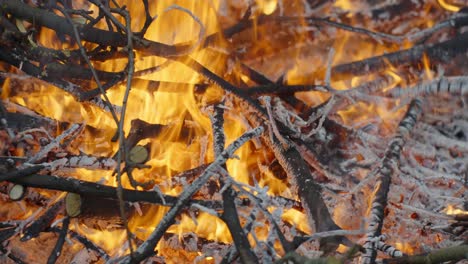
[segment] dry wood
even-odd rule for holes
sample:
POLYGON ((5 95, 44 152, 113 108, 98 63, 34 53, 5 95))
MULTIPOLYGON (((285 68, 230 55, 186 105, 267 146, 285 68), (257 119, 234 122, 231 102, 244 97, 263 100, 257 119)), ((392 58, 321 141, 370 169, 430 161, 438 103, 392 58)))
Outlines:
POLYGON ((456 262, 465 259, 467 259, 468 245, 464 244, 464 245, 455 246, 441 249, 430 252, 426 254, 420 255, 408 256, 391 259, 384 259, 382 263, 389 264, 401 264, 405 263, 405 264, 409 263, 414 264, 432 264, 450 262, 456 262))

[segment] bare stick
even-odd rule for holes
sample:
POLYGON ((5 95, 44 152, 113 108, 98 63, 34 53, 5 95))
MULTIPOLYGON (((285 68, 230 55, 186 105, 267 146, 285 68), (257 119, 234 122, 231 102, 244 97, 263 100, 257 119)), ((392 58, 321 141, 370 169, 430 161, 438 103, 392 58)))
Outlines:
MULTIPOLYGON (((117 162, 118 166, 116 166, 117 174, 117 196, 119 203, 119 209, 122 220, 126 230, 128 243, 129 245, 131 255, 133 255, 134 248, 133 250, 132 238, 130 230, 128 226, 128 222, 125 207, 123 193, 123 187, 121 178, 122 174, 121 166, 120 165, 124 156, 126 156, 125 139, 124 131, 123 129, 128 99, 131 90, 134 71, 134 58, 132 36, 131 26, 131 22, 130 17, 127 11, 123 10, 122 12, 126 22, 127 44, 128 59, 127 68, 128 72, 126 89, 122 103, 122 109, 119 122, 117 122, 118 126, 119 144, 119 150, 117 154, 117 162)), ((133 177, 127 172, 129 179, 133 177)))

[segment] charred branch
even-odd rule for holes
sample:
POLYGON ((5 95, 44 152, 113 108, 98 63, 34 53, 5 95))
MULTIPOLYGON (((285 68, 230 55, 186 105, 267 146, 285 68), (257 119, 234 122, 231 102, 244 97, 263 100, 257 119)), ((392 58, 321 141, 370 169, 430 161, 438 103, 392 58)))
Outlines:
POLYGON ((366 236, 366 240, 363 247, 364 247, 366 251, 362 258, 362 263, 373 263, 376 257, 375 244, 381 234, 384 218, 384 211, 387 204, 387 198, 390 188, 392 175, 394 174, 394 167, 399 163, 400 153, 403 146, 408 135, 415 125, 422 111, 422 102, 416 98, 411 103, 406 114, 399 125, 397 134, 390 143, 386 151, 381 165, 377 170, 377 180, 375 194, 371 207, 369 219, 368 230, 366 236))
MULTIPOLYGON (((59 16, 54 13, 27 5, 25 3, 12 0, 2 0, 0 3, 2 12, 10 14, 18 19, 22 19, 34 24, 52 29, 59 34, 66 35, 71 35, 73 31, 73 25, 63 17, 59 16)), ((79 29, 81 39, 90 42, 105 46, 120 47, 126 47, 128 43, 127 40, 127 36, 121 33, 104 30, 79 24, 75 25, 79 29)), ((172 46, 140 38, 134 37, 134 48, 151 54, 164 57, 169 56, 175 56, 186 53, 187 51, 191 49, 191 46, 172 46)))
POLYGON ((359 61, 338 65, 332 68, 332 75, 336 78, 342 78, 350 75, 359 76, 383 71, 391 65, 395 67, 404 65, 413 64, 420 62, 425 54, 432 60, 435 61, 445 62, 459 54, 465 53, 468 49, 466 45, 464 45, 468 40, 468 33, 463 33, 448 40, 434 44, 420 44, 408 49, 366 59, 359 61))
MULTIPOLYGON (((304 208, 309 215, 309 223, 313 230, 317 232, 327 231, 341 229, 333 220, 325 204, 321 195, 321 187, 313 180, 313 176, 309 168, 292 142, 288 146, 284 146, 276 140, 272 134, 271 146, 279 162, 288 175, 291 180, 295 182, 298 193, 304 208)), ((330 248, 337 247, 343 238, 327 238, 322 241, 322 245, 330 248)))
MULTIPOLYGON (((71 217, 77 217, 87 219, 107 219, 114 222, 119 223, 120 221, 119 204, 118 200, 109 198, 105 198, 87 195, 80 195, 73 193, 68 193, 65 199, 65 206, 67 215, 71 217)), ((133 211, 130 207, 130 203, 126 202, 124 204, 127 214, 130 215, 133 211)))
POLYGON ((142 245, 140 245, 134 255, 126 258, 122 263, 138 262, 143 260, 151 255, 158 242, 166 231, 173 223, 176 217, 185 205, 189 202, 191 197, 213 176, 226 161, 226 160, 232 156, 235 150, 251 139, 260 135, 263 131, 263 127, 258 127, 258 128, 248 131, 226 148, 205 171, 204 173, 193 182, 189 188, 185 189, 179 197, 174 205, 164 217, 150 236, 142 245))
MULTIPOLYGON (((85 246, 85 248, 95 252, 106 261, 107 261, 111 258, 110 257, 106 251, 85 237, 76 232, 72 230, 68 230, 68 234, 69 234, 71 238, 76 240, 85 246)), ((47 230, 51 232, 61 233, 62 229, 57 227, 52 227, 47 230)))
MULTIPOLYGON (((258 263, 258 259, 251 249, 252 248, 247 238, 247 235, 241 225, 237 211, 235 201, 237 194, 235 190, 229 185, 222 194, 223 200, 223 212, 220 218, 227 224, 237 250, 243 263, 258 263)), ((224 120, 223 114, 224 116, 223 102, 219 105, 214 105, 214 113, 211 122, 212 122, 214 151, 217 157, 221 155, 225 147, 224 120)), ((222 189, 226 185, 226 181, 220 180, 222 189)), ((227 169, 225 165, 222 165, 223 169, 227 169)))
MULTIPOLYGON (((63 191, 106 198, 115 198, 117 195, 115 187, 108 186, 72 178, 60 177, 49 175, 32 174, 18 179, 11 179, 10 182, 24 185, 29 187, 63 191)), ((130 202, 145 202, 163 205, 167 206, 171 206, 175 204, 177 200, 175 196, 163 195, 164 200, 154 192, 150 191, 140 191, 125 189, 123 191, 124 200, 130 202)), ((213 201, 191 200, 187 204, 199 203, 203 206, 218 209, 220 209, 222 205, 220 203, 213 201)))

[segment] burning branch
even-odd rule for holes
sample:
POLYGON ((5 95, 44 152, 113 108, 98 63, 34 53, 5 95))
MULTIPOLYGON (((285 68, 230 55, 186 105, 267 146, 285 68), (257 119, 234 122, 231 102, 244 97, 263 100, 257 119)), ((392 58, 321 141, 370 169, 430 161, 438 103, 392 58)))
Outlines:
POLYGON ((447 61, 459 54, 465 53, 468 49, 465 45, 461 44, 468 41, 468 33, 464 33, 453 38, 436 44, 421 44, 405 50, 389 53, 384 55, 378 56, 363 60, 335 66, 332 69, 333 76, 337 77, 350 76, 348 75, 359 76, 372 73, 380 72, 388 68, 389 64, 393 66, 399 66, 417 63, 422 60, 424 54, 427 54, 429 58, 435 61, 447 61))
POLYGON ((368 228, 364 245, 365 253, 362 257, 362 263, 374 263, 376 256, 376 250, 375 241, 380 235, 382 229, 384 217, 384 212, 387 202, 387 196, 390 189, 391 182, 391 178, 394 172, 394 168, 399 163, 400 153, 405 143, 405 139, 408 135, 415 125, 422 111, 422 103, 419 99, 415 99, 411 103, 408 110, 398 127, 398 131, 391 141, 386 151, 380 167, 377 170, 377 180, 375 193, 370 212, 368 228))
POLYGON ((227 147, 215 160, 212 164, 208 166, 204 173, 197 178, 193 183, 180 194, 176 202, 144 243, 140 246, 138 248, 134 255, 126 258, 123 263, 137 262, 141 261, 150 256, 159 241, 168 228, 172 225, 175 218, 183 207, 188 203, 190 199, 210 178, 214 174, 216 174, 219 169, 234 153, 238 148, 251 139, 260 135, 263 131, 263 127, 259 127, 247 132, 227 147))
MULTIPOLYGON (((237 211, 235 201, 237 194, 230 183, 227 181, 220 179, 220 186, 223 190, 222 194, 223 200, 223 211, 221 218, 227 225, 229 229, 237 250, 243 263, 257 263, 259 258, 252 252, 251 247, 246 234, 241 225, 237 211)), ((213 146, 215 154, 217 157, 221 156, 225 147, 224 120, 223 116, 224 112, 223 103, 215 105, 212 119, 213 137, 213 146)), ((221 167, 226 171, 226 166, 224 165, 221 167)))

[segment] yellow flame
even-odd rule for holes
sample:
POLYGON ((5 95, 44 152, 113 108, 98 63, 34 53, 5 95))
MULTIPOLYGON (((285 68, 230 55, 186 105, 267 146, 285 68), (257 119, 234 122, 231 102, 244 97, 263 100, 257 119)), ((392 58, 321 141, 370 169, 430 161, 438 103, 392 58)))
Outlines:
POLYGON ((424 53, 423 58, 422 57, 425 73, 426 75, 429 80, 433 80, 434 79, 434 75, 431 69, 430 68, 430 64, 429 59, 426 53, 424 53))
POLYGON ((312 232, 310 227, 308 218, 306 214, 295 209, 284 210, 282 217, 283 220, 289 223, 292 223, 297 229, 301 231, 309 234, 312 232))
POLYGON ((438 2, 445 10, 453 12, 457 12, 462 8, 460 7, 446 2, 446 0, 437 0, 438 2))
POLYGON ((396 242, 395 244, 395 248, 406 254, 411 255, 413 255, 415 250, 411 245, 410 243, 406 242, 396 242))
POLYGON ((269 15, 273 13, 276 9, 278 0, 256 0, 257 5, 260 10, 266 15, 269 15))
POLYGON ((338 249, 337 247, 336 251, 343 254, 347 252, 349 249, 350 248, 342 244, 339 244, 338 249))
POLYGON ((461 209, 457 208, 456 209, 454 205, 448 205, 446 209, 445 208, 445 213, 448 215, 453 215, 464 214, 468 214, 468 211, 465 211, 461 209))

